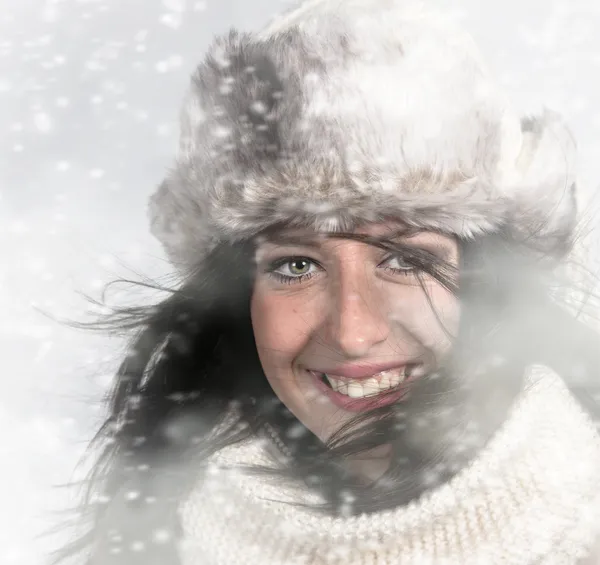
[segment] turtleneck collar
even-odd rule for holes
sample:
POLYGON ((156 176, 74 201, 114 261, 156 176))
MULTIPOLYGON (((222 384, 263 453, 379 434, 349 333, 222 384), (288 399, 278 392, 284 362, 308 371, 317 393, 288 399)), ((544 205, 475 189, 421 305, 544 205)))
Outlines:
POLYGON ((184 565, 222 565, 236 563, 251 565, 289 565, 295 563, 307 565, 343 564, 464 565, 575 565, 589 554, 600 533, 600 436, 593 422, 583 411, 560 378, 549 370, 530 370, 523 388, 505 423, 473 461, 447 483, 430 491, 407 506, 372 514, 343 518, 316 515, 308 509, 276 501, 306 502, 316 500, 314 495, 297 487, 285 486, 269 478, 251 476, 236 469, 238 465, 272 465, 261 440, 253 440, 223 449, 211 458, 207 479, 195 489, 180 510, 185 538, 181 548, 184 565))

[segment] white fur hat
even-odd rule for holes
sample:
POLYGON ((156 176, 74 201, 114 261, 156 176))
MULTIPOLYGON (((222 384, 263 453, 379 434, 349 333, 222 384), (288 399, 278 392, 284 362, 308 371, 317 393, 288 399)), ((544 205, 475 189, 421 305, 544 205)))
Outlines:
POLYGON ((450 18, 417 0, 309 0, 275 20, 258 34, 233 31, 214 40, 203 63, 195 71, 181 115, 181 138, 175 164, 150 201, 151 231, 162 242, 172 263, 184 271, 196 264, 218 241, 246 239, 271 226, 280 224, 324 230, 348 230, 364 222, 398 218, 412 226, 438 230, 466 239, 505 228, 517 238, 529 238, 550 254, 558 257, 569 251, 576 215, 574 171, 575 141, 558 115, 546 109, 539 117, 515 117, 500 90, 491 79, 470 36, 456 28, 450 18))

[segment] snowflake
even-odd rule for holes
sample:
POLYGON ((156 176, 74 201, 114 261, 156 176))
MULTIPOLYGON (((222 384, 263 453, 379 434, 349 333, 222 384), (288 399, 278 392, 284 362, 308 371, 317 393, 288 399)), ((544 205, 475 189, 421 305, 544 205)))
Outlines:
POLYGON ((305 435, 307 431, 305 427, 301 423, 296 423, 286 430, 286 436, 292 439, 297 439, 305 435))
POLYGON ((148 30, 144 29, 139 31, 135 34, 134 39, 137 42, 141 42, 145 40, 148 34, 148 30))
POLYGON ((144 542, 140 541, 135 541, 130 546, 132 551, 137 552, 143 551, 146 547, 144 542))
POLYGON ((165 14, 160 17, 159 20, 162 24, 173 29, 177 29, 181 26, 182 18, 180 14, 175 14, 169 13, 171 14, 165 14))
POLYGON ((160 136, 165 136, 170 134, 171 132, 172 126, 169 124, 160 124, 157 128, 157 134, 160 136))
POLYGON ((92 169, 89 174, 91 178, 96 179, 102 178, 105 174, 105 170, 97 168, 96 169, 92 169))
POLYGON ((171 539, 172 535, 171 534, 168 530, 164 529, 154 530, 152 537, 153 541, 158 544, 162 544, 167 542, 171 539))
POLYGON ((214 129, 212 133, 215 137, 219 138, 223 138, 227 137, 231 134, 231 130, 232 129, 221 126, 219 126, 214 129))
POLYGON ((97 61, 91 60, 90 60, 85 63, 85 68, 90 71, 101 71, 106 70, 106 67, 97 61))
POLYGON ((137 500, 140 496, 140 492, 138 491, 128 491, 125 495, 126 500, 131 501, 137 500))
POLYGON ((162 0, 162 3, 165 8, 172 11, 181 13, 185 11, 186 0, 162 0))

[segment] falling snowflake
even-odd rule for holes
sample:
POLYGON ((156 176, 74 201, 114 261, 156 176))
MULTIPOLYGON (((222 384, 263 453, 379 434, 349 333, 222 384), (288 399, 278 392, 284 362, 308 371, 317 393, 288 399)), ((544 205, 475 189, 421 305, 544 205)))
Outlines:
POLYGON ((154 543, 161 544, 167 543, 172 537, 171 531, 164 529, 160 529, 154 531, 152 535, 152 539, 154 543))
POLYGON ((97 169, 92 169, 90 172, 90 177, 94 179, 98 179, 102 178, 105 174, 105 171, 102 169, 95 168, 97 169))
POLYGON ((162 24, 173 29, 177 29, 181 26, 182 22, 182 18, 180 14, 168 13, 162 15, 159 20, 162 24))

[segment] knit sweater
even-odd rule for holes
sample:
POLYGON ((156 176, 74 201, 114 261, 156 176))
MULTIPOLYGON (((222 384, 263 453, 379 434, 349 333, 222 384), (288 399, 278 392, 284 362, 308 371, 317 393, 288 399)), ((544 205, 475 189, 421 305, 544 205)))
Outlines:
POLYGON ((211 459, 208 476, 191 494, 181 509, 185 540, 181 547, 184 565, 557 565, 600 564, 597 544, 600 537, 600 437, 594 423, 582 409, 559 377, 548 370, 530 372, 505 422, 475 459, 447 483, 433 489, 409 505, 373 514, 344 518, 316 515, 308 509, 282 504, 276 500, 308 501, 312 495, 296 487, 282 487, 270 479, 253 477, 232 468, 238 463, 273 464, 259 439, 223 449, 211 459))

